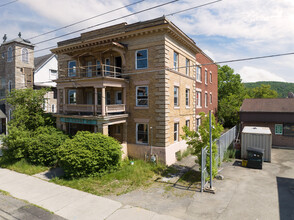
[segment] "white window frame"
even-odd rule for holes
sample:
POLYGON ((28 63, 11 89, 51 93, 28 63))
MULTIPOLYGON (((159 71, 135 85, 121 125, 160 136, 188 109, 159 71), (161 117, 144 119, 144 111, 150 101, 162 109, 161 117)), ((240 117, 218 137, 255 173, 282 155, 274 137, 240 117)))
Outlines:
POLYGON ((76 68, 77 64, 76 60, 72 60, 68 61, 68 77, 72 77, 76 76, 76 72, 77 72, 76 68), (74 62, 76 64, 72 67, 74 68, 70 68, 71 65, 69 64, 74 62))
POLYGON ((189 76, 190 74, 190 61, 187 57, 186 59, 186 75, 189 76))
POLYGON ((29 58, 28 49, 26 48, 22 48, 21 54, 22 54, 21 58, 23 63, 28 63, 29 62, 29 58))
POLYGON ((8 46, 7 53, 7 62, 12 62, 13 60, 13 50, 11 46, 9 48, 8 46))
POLYGON ((139 107, 148 107, 149 105, 149 87, 146 85, 139 85, 141 86, 136 86, 136 106, 139 107), (140 88, 141 87, 146 87, 147 89, 147 105, 139 105, 138 92, 138 88, 140 88))
POLYGON ((212 83, 212 72, 210 70, 210 83, 212 83))
POLYGON ((207 109, 208 105, 208 94, 209 93, 205 92, 204 103, 205 101, 205 106, 207 109))
POLYGON ((202 75, 201 71, 202 73, 202 67, 201 66, 197 66, 196 69, 196 81, 201 82, 202 82, 202 78, 201 73, 202 75))
POLYGON ((111 75, 111 70, 110 72, 111 69, 111 67, 110 63, 111 65, 110 58, 105 58, 105 64, 104 71, 104 75, 107 76, 111 75), (109 61, 109 64, 107 64, 107 61, 109 61))
POLYGON ((201 100, 202 102, 201 98, 202 99, 201 95, 202 97, 202 92, 200 91, 196 91, 196 97, 197 103, 197 107, 202 107, 202 103, 201 100), (199 97, 198 95, 199 93, 199 97))
POLYGON ((149 143, 149 124, 147 123, 136 123, 136 142, 137 144, 148 145, 149 143), (147 143, 142 142, 138 140, 138 127, 140 124, 147 125, 147 143))
POLYGON ((147 69, 148 67, 148 49, 139 49, 141 50, 136 50, 135 55, 135 68, 138 69, 147 69), (137 61, 140 60, 145 60, 146 59, 147 60, 147 64, 146 67, 139 68, 137 64, 137 61), (138 59, 137 56, 138 52, 140 52, 141 51, 146 51, 146 58, 138 59))
POLYGON ((212 104, 212 93, 210 93, 210 104, 212 104))
POLYGON ((53 69, 49 69, 49 79, 57 79, 57 74, 58 74, 57 70, 53 69))
POLYGON ((77 91, 75 89, 71 89, 69 90, 68 91, 68 104, 76 104, 77 100, 77 91), (71 93, 75 93, 75 103, 71 103, 70 98, 71 93))
POLYGON ((207 86, 208 82, 208 72, 206 68, 205 70, 205 83, 207 86))
POLYGON ((175 51, 174 50, 173 59, 173 66, 175 71, 179 71, 179 53, 175 51))
POLYGON ((174 86, 174 107, 179 107, 179 86, 174 86), (176 99, 176 103, 175 101, 176 99))
POLYGON ((174 142, 178 142, 179 140, 179 122, 175 122, 174 125, 174 142))
POLYGON ((200 118, 196 118, 196 131, 198 131, 201 124, 201 118, 199 117, 200 118))
POLYGON ((186 88, 185 93, 185 97, 186 95, 185 99, 186 107, 189 107, 190 105, 190 89, 186 88))

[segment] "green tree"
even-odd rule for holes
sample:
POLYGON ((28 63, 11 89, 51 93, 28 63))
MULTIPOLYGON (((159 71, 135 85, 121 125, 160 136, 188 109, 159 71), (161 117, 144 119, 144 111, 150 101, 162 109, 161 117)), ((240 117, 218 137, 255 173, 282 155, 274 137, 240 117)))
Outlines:
MULTIPOLYGON (((188 127, 183 127, 183 131, 185 132, 185 135, 181 137, 186 140, 187 140, 187 144, 193 149, 193 154, 195 154, 198 158, 198 163, 201 169, 201 150, 207 146, 209 146, 210 137, 209 124, 209 115, 205 115, 202 111, 200 114, 201 118, 201 124, 199 128, 198 132, 191 130, 190 131, 188 127)), ((213 114, 212 115, 211 119, 212 129, 212 162, 212 167, 213 165, 212 172, 212 173, 214 177, 217 173, 217 162, 215 158, 217 154, 217 149, 216 140, 220 137, 222 130, 223 132, 223 127, 221 124, 217 123, 213 114)), ((209 164, 210 157, 208 156, 206 167, 207 167, 208 172, 210 172, 210 162, 209 164)), ((210 151, 208 148, 208 155, 210 155, 210 151)))
POLYGON ((261 84, 261 86, 253 88, 254 89, 249 90, 249 94, 250 98, 277 98, 278 96, 278 95, 277 91, 273 90, 272 90, 270 85, 267 85, 261 84))
POLYGON ((238 112, 246 95, 246 91, 239 74, 235 74, 233 69, 226 65, 222 66, 218 66, 218 109, 217 116, 219 121, 226 127, 232 127, 239 122, 239 117, 238 112))

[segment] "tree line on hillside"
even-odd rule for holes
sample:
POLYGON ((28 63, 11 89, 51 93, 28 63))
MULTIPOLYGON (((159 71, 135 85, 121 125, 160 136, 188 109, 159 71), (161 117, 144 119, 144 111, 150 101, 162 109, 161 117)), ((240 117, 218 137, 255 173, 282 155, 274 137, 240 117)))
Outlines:
POLYGON ((218 120, 222 123, 224 127, 232 127, 239 123, 239 111, 244 99, 249 98, 275 98, 279 97, 278 92, 273 89, 271 89, 271 85, 261 83, 258 87, 247 88, 242 82, 241 78, 239 74, 235 74, 233 69, 226 65, 222 66, 218 66, 218 109, 217 116, 218 120))

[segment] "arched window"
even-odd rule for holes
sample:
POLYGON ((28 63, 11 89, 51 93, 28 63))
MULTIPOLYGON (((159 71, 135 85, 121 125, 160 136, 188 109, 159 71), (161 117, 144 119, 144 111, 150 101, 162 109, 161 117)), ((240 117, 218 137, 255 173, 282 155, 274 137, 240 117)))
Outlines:
POLYGON ((23 48, 22 51, 22 62, 27 63, 28 63, 28 50, 25 48, 23 48))
POLYGON ((13 56, 12 47, 9 47, 7 51, 7 62, 11 62, 13 58, 13 56))
POLYGON ((12 84, 11 80, 9 80, 8 85, 8 91, 11 92, 12 90, 12 84))

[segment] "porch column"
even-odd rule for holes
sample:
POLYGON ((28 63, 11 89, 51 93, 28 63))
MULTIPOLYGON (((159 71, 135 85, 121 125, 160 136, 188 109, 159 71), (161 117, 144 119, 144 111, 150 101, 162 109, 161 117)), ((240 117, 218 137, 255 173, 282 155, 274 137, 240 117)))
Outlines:
POLYGON ((66 97, 66 90, 67 89, 63 88, 63 113, 65 113, 66 97))
POLYGON ((60 113, 60 91, 61 90, 57 89, 57 107, 56 112, 59 113, 60 113))
POLYGON ((107 124, 103 124, 102 127, 102 134, 108 136, 108 125, 107 124))
POLYGON ((105 108, 106 98, 105 91, 105 87, 102 87, 102 96, 101 105, 102 111, 101 109, 102 116, 105 116, 105 112, 106 106, 105 108))
POLYGON ((94 115, 97 115, 97 88, 94 88, 94 115))

